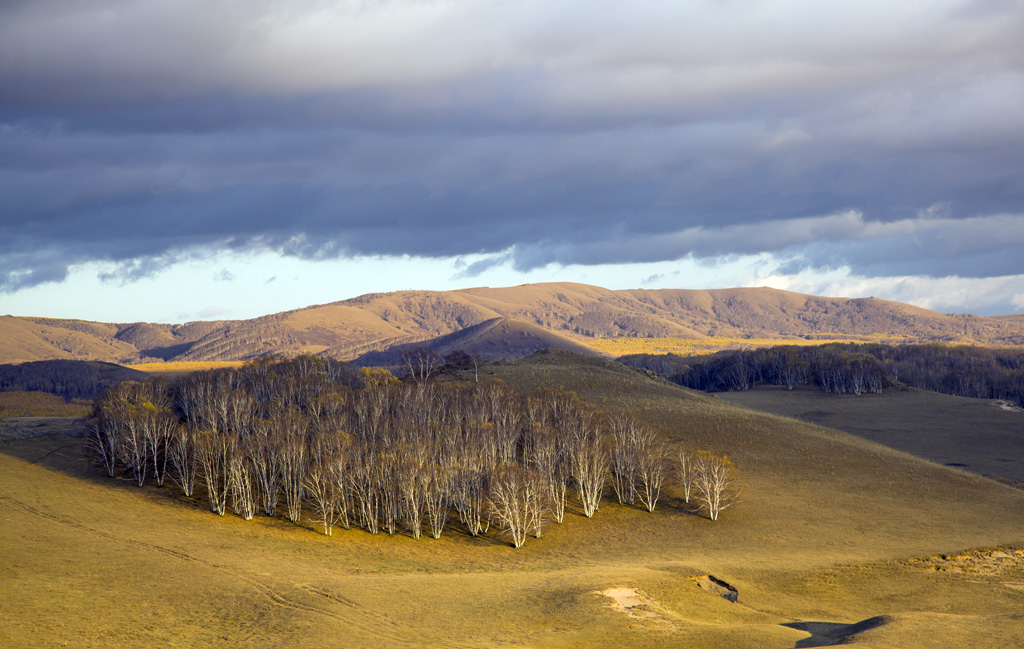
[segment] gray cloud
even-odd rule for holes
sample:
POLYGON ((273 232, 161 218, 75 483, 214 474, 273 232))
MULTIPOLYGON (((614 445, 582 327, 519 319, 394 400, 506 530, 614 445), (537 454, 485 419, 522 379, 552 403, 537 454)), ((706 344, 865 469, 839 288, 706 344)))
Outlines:
POLYGON ((173 262, 173 257, 169 255, 163 255, 159 257, 147 257, 120 261, 113 271, 106 271, 99 274, 100 281, 109 282, 116 281, 123 285, 144 278, 154 276, 173 262))
POLYGON ((666 261, 679 258, 678 251, 685 250, 688 257, 707 260, 768 252, 787 261, 777 269, 787 275, 806 269, 835 269, 847 266, 864 276, 892 276, 918 274, 940 277, 955 275, 971 278, 1016 275, 1024 271, 1020 255, 1024 247, 1024 215, 1000 215, 960 219, 949 217, 935 218, 931 209, 919 216, 895 221, 868 221, 860 212, 850 211, 828 216, 765 221, 719 227, 697 226, 670 233, 634 234, 623 231, 616 237, 572 244, 546 242, 514 249, 513 262, 522 271, 558 262, 578 264, 623 263, 636 260, 638 250, 643 252, 643 261, 666 261))
POLYGON ((522 270, 554 263, 595 264, 775 252, 796 268, 848 265, 857 273, 981 276, 1022 272, 1024 196, 1024 7, 1000 2, 898 3, 581 2, 228 2, 102 0, 78 5, 59 2, 5 3, 0 12, 0 282, 4 291, 64 279, 71 264, 100 259, 121 264, 109 279, 132 281, 182 257, 212 248, 267 249, 313 259, 343 255, 490 256, 460 271, 469 277, 507 259, 522 270), (945 206, 940 218, 918 215, 935 204, 945 206))

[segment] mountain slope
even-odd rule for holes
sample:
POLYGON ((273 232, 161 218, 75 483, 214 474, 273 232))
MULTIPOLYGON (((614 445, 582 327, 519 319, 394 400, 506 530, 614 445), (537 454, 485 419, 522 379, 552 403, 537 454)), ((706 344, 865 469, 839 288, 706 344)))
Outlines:
POLYGON ((170 360, 243 360, 270 355, 323 354, 346 360, 395 345, 431 340, 499 317, 526 323, 581 344, 588 340, 629 337, 702 339, 713 336, 744 338, 850 337, 895 336, 906 342, 961 342, 1001 345, 1024 345, 1024 315, 989 317, 937 313, 913 306, 874 298, 854 299, 811 296, 768 288, 745 288, 710 290, 613 290, 573 283, 550 283, 501 288, 473 288, 455 291, 410 291, 370 294, 347 300, 240 321, 200 322, 178 325, 138 323, 114 324, 0 316, 0 362, 66 358, 136 363, 143 358, 170 360))

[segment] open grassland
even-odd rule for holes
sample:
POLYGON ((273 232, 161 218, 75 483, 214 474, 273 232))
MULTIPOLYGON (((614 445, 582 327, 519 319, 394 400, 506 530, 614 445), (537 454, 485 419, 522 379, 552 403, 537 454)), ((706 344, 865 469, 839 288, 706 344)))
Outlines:
POLYGON ((78 399, 67 402, 61 397, 47 392, 37 391, 13 391, 9 392, 0 392, 0 419, 11 417, 84 417, 89 415, 92 409, 92 403, 86 400, 78 399))
POLYGON ((838 429, 949 466, 958 467, 978 474, 995 476, 1024 485, 1024 411, 1003 401, 964 398, 913 389, 900 390, 890 389, 880 394, 831 394, 805 387, 789 390, 779 386, 762 386, 749 391, 718 393, 721 399, 752 409, 795 418, 815 424, 838 429))
POLYGON ((125 365, 125 367, 139 371, 160 375, 179 375, 197 371, 225 368, 238 368, 245 364, 245 361, 170 361, 166 362, 145 363, 125 365))
POLYGON ((492 535, 474 540, 452 529, 440 541, 339 530, 330 538, 280 519, 216 517, 198 500, 185 500, 173 488, 136 487, 104 477, 80 439, 61 431, 8 442, 0 448, 0 611, 0 646, 361 647, 807 647, 843 640, 863 647, 1020 646, 1024 638, 1024 491, 926 461, 841 432, 739 408, 602 361, 545 353, 523 361, 490 365, 485 372, 524 389, 551 385, 573 390, 604 409, 630 408, 662 431, 667 442, 723 451, 735 461, 746 487, 743 500, 714 523, 691 513, 672 491, 654 514, 605 502, 593 520, 574 512, 517 551, 492 535), (736 603, 700 587, 717 584, 709 575, 737 590, 736 603))
POLYGON ((678 338, 655 338, 633 337, 597 339, 585 338, 578 339, 583 343, 606 356, 615 357, 637 354, 676 354, 682 356, 695 356, 711 354, 722 350, 768 347, 783 345, 804 346, 815 346, 830 343, 869 342, 907 342, 908 336, 875 334, 871 335, 847 335, 830 333, 809 335, 802 337, 777 338, 713 337, 700 339, 678 338))

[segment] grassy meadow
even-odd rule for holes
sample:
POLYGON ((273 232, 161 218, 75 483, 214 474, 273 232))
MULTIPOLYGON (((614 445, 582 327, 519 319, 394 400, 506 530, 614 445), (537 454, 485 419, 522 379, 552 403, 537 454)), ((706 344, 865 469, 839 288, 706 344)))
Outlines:
POLYGON ((592 520, 571 508, 564 521, 516 551, 493 533, 474 540, 453 527, 439 540, 339 530, 328 539, 315 526, 259 516, 252 521, 211 514, 202 498, 185 499, 173 488, 142 487, 105 477, 74 428, 7 437, 0 447, 0 646, 41 647, 207 646, 222 647, 809 647, 844 641, 862 647, 1011 646, 1024 643, 1024 491, 912 456, 843 432, 742 408, 594 358, 548 352, 513 363, 490 364, 480 373, 526 389, 550 385, 569 389, 606 410, 629 408, 662 431, 666 443, 722 451, 735 462, 745 487, 741 501, 714 522, 692 512, 671 488, 654 514, 606 501, 592 520), (736 603, 706 589, 709 575, 737 590, 736 603), (603 592, 628 595, 624 608, 603 592))

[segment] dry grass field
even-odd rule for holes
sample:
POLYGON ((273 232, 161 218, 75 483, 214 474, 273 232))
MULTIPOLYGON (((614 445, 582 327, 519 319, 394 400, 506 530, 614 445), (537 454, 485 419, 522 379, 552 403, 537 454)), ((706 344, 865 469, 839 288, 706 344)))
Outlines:
POLYGON ((0 452, 0 646, 35 647, 299 647, 812 647, 844 642, 861 647, 1020 646, 1024 641, 1024 492, 834 430, 737 407, 594 358, 551 353, 487 366, 486 373, 521 387, 561 386, 606 409, 630 408, 663 431, 666 442, 725 451, 736 464, 746 488, 741 501, 714 523, 689 511, 672 490, 654 514, 606 502, 590 521, 575 511, 517 551, 492 534, 476 540, 452 530, 439 541, 338 530, 331 539, 282 519, 217 517, 199 500, 185 500, 173 488, 137 487, 104 476, 75 432, 14 422, 0 452))
POLYGON ((175 376, 197 371, 225 368, 238 368, 245 364, 245 361, 170 361, 160 362, 124 365, 128 368, 148 373, 169 376, 175 376))

